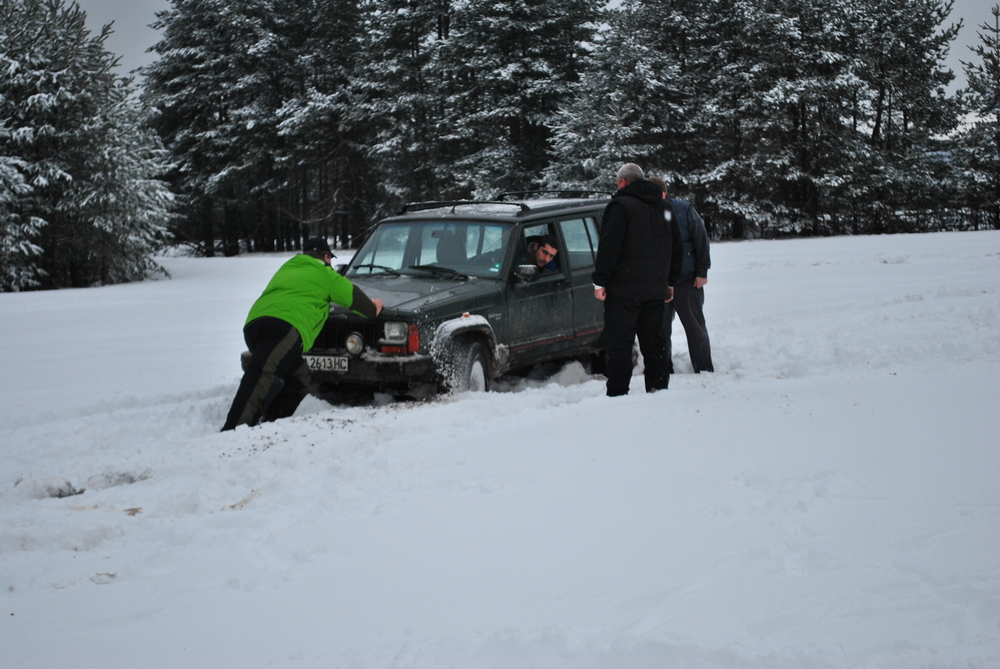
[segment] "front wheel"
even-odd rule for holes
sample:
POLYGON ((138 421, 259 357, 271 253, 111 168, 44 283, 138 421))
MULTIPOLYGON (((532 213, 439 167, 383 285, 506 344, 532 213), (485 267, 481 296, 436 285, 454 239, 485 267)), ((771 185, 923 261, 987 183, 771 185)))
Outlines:
POLYGON ((456 392, 488 392, 490 387, 490 378, 488 358, 482 344, 476 340, 470 343, 457 346, 449 372, 446 376, 448 388, 456 392))

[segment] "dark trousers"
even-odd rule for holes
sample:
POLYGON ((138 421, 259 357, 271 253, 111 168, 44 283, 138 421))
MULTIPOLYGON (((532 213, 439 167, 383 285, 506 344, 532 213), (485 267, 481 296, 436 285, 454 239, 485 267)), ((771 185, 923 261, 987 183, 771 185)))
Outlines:
POLYGON ((291 416, 307 393, 310 379, 309 369, 302 356, 302 341, 298 332, 291 324, 276 318, 262 317, 249 322, 244 329, 244 338, 252 356, 238 389, 222 431, 233 429, 240 424, 256 425, 260 421, 265 422, 291 416))
POLYGON ((609 295, 604 302, 604 334, 607 356, 607 396, 627 395, 632 374, 632 354, 633 344, 637 336, 645 365, 644 378, 647 392, 666 389, 670 380, 665 365, 662 327, 664 303, 663 298, 647 300, 609 295))
POLYGON ((690 357, 695 374, 703 371, 714 372, 710 343, 703 312, 704 298, 704 288, 694 288, 694 277, 682 277, 674 287, 674 299, 665 306, 663 317, 663 331, 665 339, 665 353, 668 372, 673 373, 673 367, 671 357, 671 338, 673 315, 676 313, 685 331, 690 357))

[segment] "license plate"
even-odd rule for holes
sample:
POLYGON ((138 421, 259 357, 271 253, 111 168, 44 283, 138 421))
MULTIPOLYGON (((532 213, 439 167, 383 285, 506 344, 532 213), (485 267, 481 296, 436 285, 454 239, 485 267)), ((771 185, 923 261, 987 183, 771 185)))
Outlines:
POLYGON ((349 358, 346 356, 314 356, 306 355, 304 357, 311 371, 346 373, 349 371, 349 358))

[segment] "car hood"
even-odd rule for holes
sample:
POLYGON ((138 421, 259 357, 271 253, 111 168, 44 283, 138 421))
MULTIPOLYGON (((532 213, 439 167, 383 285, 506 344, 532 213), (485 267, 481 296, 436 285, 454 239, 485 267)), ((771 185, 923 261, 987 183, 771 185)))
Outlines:
POLYGON ((456 300, 467 302, 474 296, 497 292, 499 281, 480 278, 458 279, 445 279, 438 277, 377 275, 377 276, 351 279, 369 298, 382 300, 386 309, 398 312, 420 312, 428 308, 456 300))

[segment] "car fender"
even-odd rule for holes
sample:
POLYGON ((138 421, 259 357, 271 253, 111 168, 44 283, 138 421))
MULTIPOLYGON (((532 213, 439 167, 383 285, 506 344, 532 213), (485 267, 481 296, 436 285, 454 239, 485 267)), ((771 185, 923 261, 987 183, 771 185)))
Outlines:
POLYGON ((492 358, 492 365, 495 370, 505 370, 508 356, 506 347, 498 345, 494 331, 487 319, 480 315, 466 313, 459 317, 447 320, 438 325, 435 331, 433 342, 430 348, 432 356, 437 358, 447 353, 450 344, 463 335, 470 334, 475 334, 482 337, 492 358))

